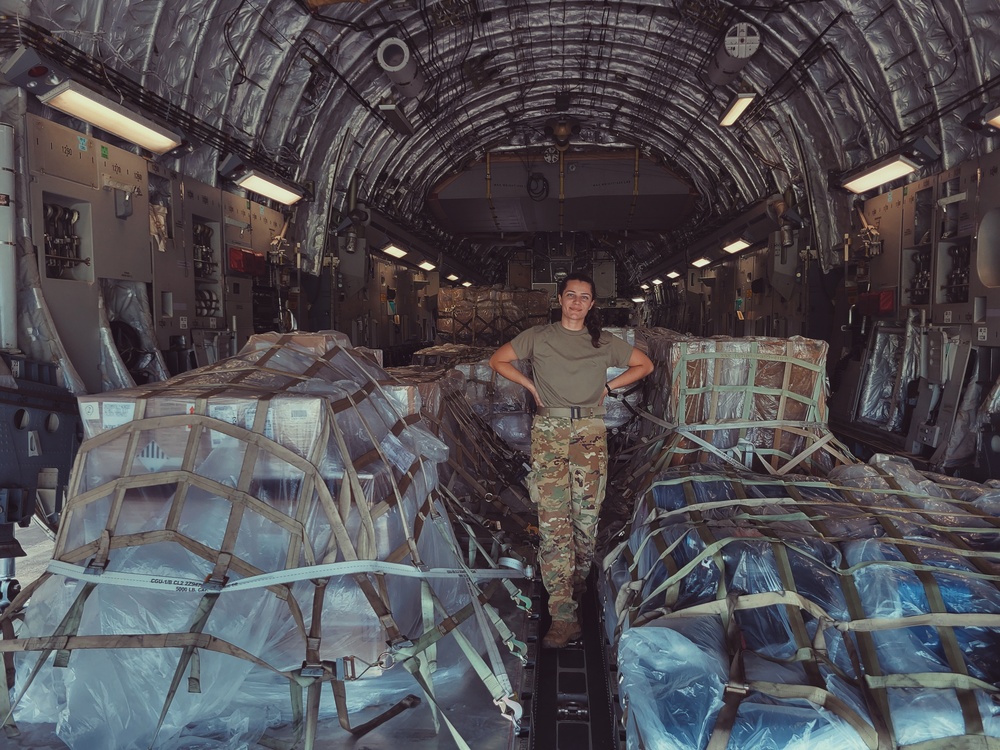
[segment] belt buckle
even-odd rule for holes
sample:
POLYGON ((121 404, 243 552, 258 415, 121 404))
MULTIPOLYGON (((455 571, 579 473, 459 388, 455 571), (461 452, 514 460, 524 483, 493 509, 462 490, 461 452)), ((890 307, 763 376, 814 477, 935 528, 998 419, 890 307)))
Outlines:
POLYGON ((580 407, 574 406, 570 408, 570 419, 578 419, 582 417, 582 408, 580 407))

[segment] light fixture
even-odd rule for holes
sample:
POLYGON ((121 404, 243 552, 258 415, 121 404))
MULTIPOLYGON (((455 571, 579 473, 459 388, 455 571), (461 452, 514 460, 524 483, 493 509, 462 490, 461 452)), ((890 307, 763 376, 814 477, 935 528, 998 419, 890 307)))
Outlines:
POLYGON ((405 136, 412 136, 415 132, 414 128, 399 105, 392 103, 379 103, 378 110, 383 116, 388 124, 398 133, 405 136))
POLYGON ((462 282, 462 286, 467 288, 472 286, 472 282, 468 281, 462 282))
POLYGON ((454 274, 450 274, 445 277, 449 281, 455 282, 459 280, 458 276, 454 274))
POLYGON ((756 96, 756 92, 740 92, 735 95, 729 103, 719 122, 720 126, 727 127, 734 125, 754 100, 756 96))
POLYGON ((679 278, 681 274, 679 272, 675 271, 670 271, 670 272, 666 274, 669 279, 674 279, 679 278))
POLYGON ((731 254, 739 252, 749 247, 752 244, 742 237, 741 237, 724 245, 722 249, 726 252, 731 254))
POLYGON ((918 164, 912 159, 901 154, 896 154, 875 163, 848 177, 841 183, 842 187, 856 194, 861 194, 887 183, 916 171, 918 164))
POLYGON ((47 105, 157 154, 163 154, 181 145, 182 141, 180 136, 129 110, 125 107, 90 90, 74 81, 65 81, 39 96, 39 100, 47 105))
POLYGON ((402 258, 407 255, 407 251, 392 243, 390 243, 382 248, 382 252, 386 253, 386 254, 396 258, 402 258))
POLYGON ((240 187, 285 205, 292 205, 302 198, 302 192, 283 183, 256 170, 252 169, 235 179, 236 184, 240 187))
POLYGON ((1000 130, 1000 105, 986 112, 983 116, 984 124, 1000 130))
POLYGON ((692 261, 691 265, 697 268, 700 268, 709 265, 711 262, 711 260, 707 258, 703 257, 696 260, 692 261))
POLYGON ((630 299, 634 303, 641 303, 645 302, 645 298, 642 296, 636 296, 630 299))
POLYGON ((423 261, 417 265, 419 268, 426 271, 431 271, 435 269, 436 265, 428 261, 423 261))
POLYGON ((650 288, 649 284, 644 283, 640 285, 640 288, 643 290, 649 290, 650 288))
POLYGON ((654 278, 651 283, 654 285, 658 286, 663 284, 664 283, 662 279, 658 278, 654 278))

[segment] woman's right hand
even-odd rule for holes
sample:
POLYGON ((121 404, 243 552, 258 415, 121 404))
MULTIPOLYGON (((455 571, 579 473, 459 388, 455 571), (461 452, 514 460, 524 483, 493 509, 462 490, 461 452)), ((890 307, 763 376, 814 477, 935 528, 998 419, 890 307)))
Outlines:
POLYGON ((533 397, 537 408, 544 408, 544 405, 541 400, 539 396, 535 387, 534 383, 529 384, 531 385, 526 386, 529 391, 533 397))

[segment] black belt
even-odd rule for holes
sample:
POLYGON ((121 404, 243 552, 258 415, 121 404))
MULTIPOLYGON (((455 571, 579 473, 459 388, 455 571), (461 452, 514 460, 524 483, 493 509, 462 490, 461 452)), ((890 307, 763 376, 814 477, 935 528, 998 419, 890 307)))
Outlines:
POLYGON ((552 407, 554 408, 541 407, 537 409, 537 415, 544 417, 558 417, 574 419, 597 417, 603 416, 607 413, 605 407, 600 406, 598 407, 552 407))

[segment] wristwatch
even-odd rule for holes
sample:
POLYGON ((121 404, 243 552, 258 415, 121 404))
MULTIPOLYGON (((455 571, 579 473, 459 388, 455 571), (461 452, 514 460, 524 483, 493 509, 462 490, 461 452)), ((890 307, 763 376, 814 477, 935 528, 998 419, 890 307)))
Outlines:
POLYGON ((605 383, 605 388, 609 397, 615 398, 616 397, 611 388, 609 384, 610 383, 605 383))

